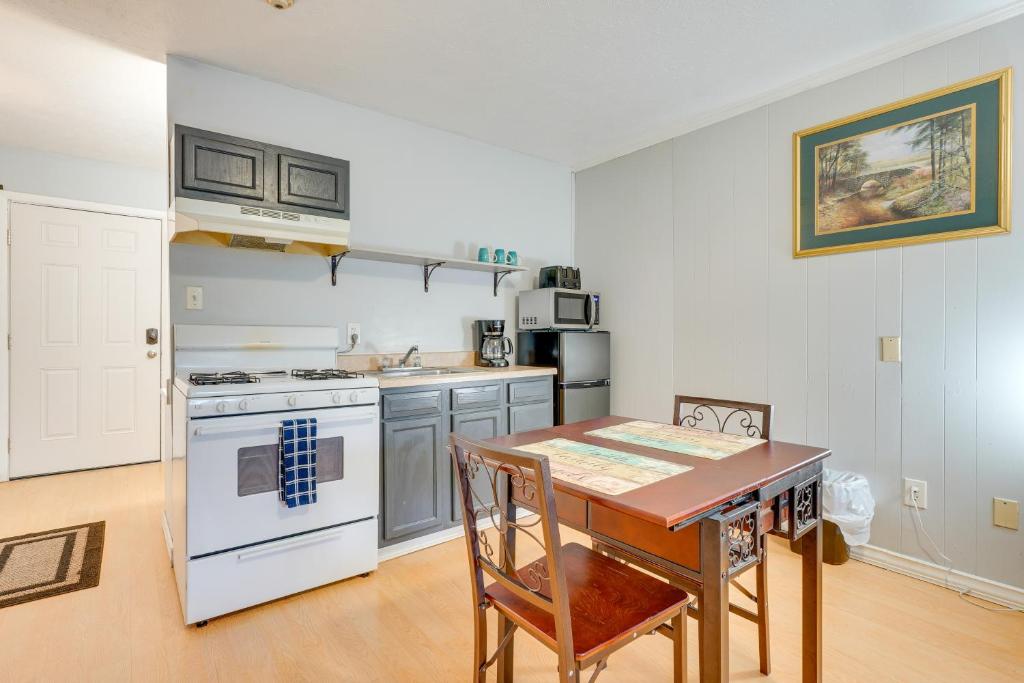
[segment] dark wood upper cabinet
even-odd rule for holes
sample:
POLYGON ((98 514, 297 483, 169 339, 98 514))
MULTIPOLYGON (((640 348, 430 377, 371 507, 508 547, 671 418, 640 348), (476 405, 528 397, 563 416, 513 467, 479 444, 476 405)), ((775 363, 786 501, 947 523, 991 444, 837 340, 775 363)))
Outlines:
POLYGON ((176 125, 174 142, 175 152, 175 194, 179 196, 280 210, 289 210, 335 218, 349 218, 349 165, 348 161, 184 126, 176 125))
POLYGON ((220 135, 196 131, 183 133, 181 137, 182 150, 181 183, 183 188, 262 201, 264 197, 264 151, 254 144, 239 144, 243 141, 220 135))
POLYGON ((301 207, 321 209, 345 213, 347 205, 348 173, 348 162, 340 160, 328 160, 281 153, 278 157, 278 199, 281 203, 301 207))

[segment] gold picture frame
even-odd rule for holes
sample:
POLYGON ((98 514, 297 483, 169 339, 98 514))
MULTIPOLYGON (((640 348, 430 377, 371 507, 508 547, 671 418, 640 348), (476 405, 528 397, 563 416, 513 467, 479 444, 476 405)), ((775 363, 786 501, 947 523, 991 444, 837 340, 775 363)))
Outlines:
MULTIPOLYGON (((1011 186, 1012 71, 1010 67, 793 133, 793 258, 842 253, 1004 233, 1010 232, 1011 186), (913 176, 914 187, 909 178, 902 182, 893 171, 872 171, 844 179, 848 185, 840 192, 835 189, 836 175, 832 170, 833 194, 826 203, 819 194, 823 180, 820 167, 823 151, 851 140, 865 140, 918 125, 962 112, 970 138, 969 150, 965 140, 965 124, 961 121, 959 149, 964 157, 958 175, 957 201, 966 202, 947 211, 917 214, 923 201, 908 214, 899 212, 903 198, 916 194, 945 207, 943 176, 935 174, 935 135, 930 142, 931 166, 899 168, 900 176, 913 176), (850 208, 841 203, 852 199, 860 210, 842 225, 822 230, 822 216, 850 208), (869 202, 874 202, 871 213, 862 212, 869 202), (890 195, 900 192, 907 193, 893 200, 890 195), (858 190, 857 182, 869 178, 858 190), (888 186, 874 179, 882 177, 888 186)), ((857 143, 860 164, 870 159, 857 143)))

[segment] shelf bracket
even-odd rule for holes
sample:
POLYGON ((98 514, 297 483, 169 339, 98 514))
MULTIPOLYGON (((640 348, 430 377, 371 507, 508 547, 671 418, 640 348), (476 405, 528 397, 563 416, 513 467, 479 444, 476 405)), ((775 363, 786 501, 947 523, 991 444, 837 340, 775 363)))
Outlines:
POLYGON ((331 282, 332 286, 337 286, 337 271, 342 259, 346 256, 347 252, 344 252, 330 256, 331 282))
POLYGON ((496 298, 498 295, 498 287, 502 280, 507 276, 516 271, 508 270, 502 270, 500 271, 495 271, 493 275, 493 294, 496 298))
POLYGON ((444 265, 446 261, 440 261, 438 262, 430 263, 423 265, 424 292, 429 292, 429 280, 434 271, 439 267, 444 265))

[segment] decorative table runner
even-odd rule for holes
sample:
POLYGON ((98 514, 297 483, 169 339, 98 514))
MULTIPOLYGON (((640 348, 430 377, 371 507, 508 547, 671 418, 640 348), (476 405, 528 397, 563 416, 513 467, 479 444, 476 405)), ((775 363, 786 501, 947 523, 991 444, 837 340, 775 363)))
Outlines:
POLYGON ((632 421, 587 432, 587 435, 649 447, 681 454, 716 460, 725 458, 766 442, 762 439, 644 421, 632 421))
POLYGON ((552 476, 610 495, 618 495, 690 470, 692 467, 631 453, 623 452, 561 438, 516 447, 516 449, 547 456, 552 476))

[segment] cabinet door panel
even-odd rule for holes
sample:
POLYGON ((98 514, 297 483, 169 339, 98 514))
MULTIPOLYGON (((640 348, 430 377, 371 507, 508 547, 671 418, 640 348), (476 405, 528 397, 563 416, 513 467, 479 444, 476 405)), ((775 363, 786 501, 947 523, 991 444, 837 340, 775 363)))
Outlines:
POLYGON ((247 144, 241 140, 211 133, 185 132, 182 136, 181 180, 182 188, 250 199, 258 202, 264 200, 264 151, 255 143, 247 144))
MULTIPOLYGON (((475 439, 487 439, 496 437, 504 433, 501 409, 469 412, 451 416, 451 433, 475 439)), ((482 504, 489 505, 494 502, 493 492, 490 487, 489 480, 485 473, 481 470, 472 482, 473 489, 480 501, 474 500, 474 505, 478 506, 482 504)), ((452 470, 450 496, 451 522, 458 522, 462 521, 462 503, 459 492, 459 486, 454 468, 452 470)))
POLYGON ((316 159, 281 153, 278 157, 278 201, 283 204, 334 211, 347 214, 348 161, 316 159))
POLYGON ((443 425, 441 417, 385 422, 383 429, 383 534, 385 541, 400 538, 442 525, 441 492, 442 475, 440 458, 443 436, 443 425))
POLYGON ((544 403, 528 404, 512 406, 508 407, 509 415, 509 433, 512 434, 551 427, 554 422, 552 401, 544 403))

